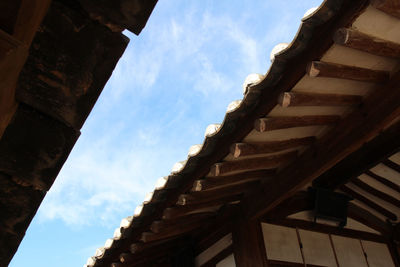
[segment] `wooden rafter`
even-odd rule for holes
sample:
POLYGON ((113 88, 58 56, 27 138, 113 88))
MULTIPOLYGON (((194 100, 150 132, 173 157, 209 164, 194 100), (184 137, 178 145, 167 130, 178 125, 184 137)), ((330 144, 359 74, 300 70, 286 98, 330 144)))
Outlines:
POLYGON ((375 188, 371 186, 365 182, 358 178, 354 178, 356 179, 352 179, 351 182, 356 185, 356 186, 369 193, 387 202, 392 204, 397 207, 400 208, 400 200, 375 188))
POLYGON ((297 148, 303 146, 311 145, 315 140, 315 136, 308 136, 310 137, 297 138, 281 141, 260 142, 254 143, 236 143, 231 146, 231 154, 236 158, 260 154, 264 154, 277 152, 289 149, 297 148))
MULTIPOLYGON (((261 217, 260 220, 266 222, 278 222, 284 220, 288 216, 300 212, 314 209, 314 200, 312 196, 309 192, 301 191, 293 195, 292 197, 288 198, 268 213, 261 217)), ((348 211, 347 213, 348 217, 360 222, 381 233, 385 238, 389 238, 392 231, 390 224, 388 224, 368 211, 350 202, 348 205, 348 211)), ((301 220, 289 219, 297 221, 301 225, 301 220)))
POLYGON ((337 126, 320 139, 314 147, 303 153, 301 157, 279 173, 273 183, 267 183, 254 192, 250 193, 243 201, 248 217, 259 216, 265 213, 293 194, 302 187, 316 178, 362 146, 366 142, 372 139, 376 136, 384 129, 391 125, 400 115, 400 92, 399 88, 400 80, 400 73, 398 72, 392 76, 391 81, 384 85, 382 89, 376 90, 364 99, 362 106, 354 110, 337 124, 337 126))
POLYGON ((334 36, 333 39, 335 43, 366 52, 376 55, 381 56, 393 58, 400 58, 400 44, 396 43, 365 34, 353 29, 342 28, 337 31, 334 36))
MULTIPOLYGON (((150 229, 153 233, 158 233, 174 227, 180 227, 180 225, 184 225, 189 224, 200 222, 204 222, 212 220, 215 216, 215 214, 207 213, 202 213, 198 214, 194 214, 190 216, 183 217, 179 217, 175 219, 167 220, 159 220, 155 221, 151 224, 150 229)), ((132 251, 132 247, 131 245, 131 249, 132 251)))
POLYGON ((200 191, 218 188, 219 187, 223 187, 231 185, 229 184, 241 183, 245 183, 249 181, 256 180, 260 180, 271 179, 276 172, 276 169, 270 169, 268 170, 259 170, 242 173, 234 175, 225 176, 211 177, 207 177, 203 179, 195 181, 193 185, 192 191, 200 191))
POLYGON ((219 199, 210 203, 205 203, 180 206, 179 205, 171 207, 166 208, 163 212, 162 219, 164 220, 175 219, 179 217, 188 216, 188 215, 204 213, 209 214, 215 214, 220 206, 224 205, 225 203, 239 201, 242 196, 240 195, 234 195, 224 199, 219 199))
POLYGON ((277 155, 260 157, 240 160, 223 162, 214 164, 210 172, 212 176, 221 176, 230 175, 237 172, 246 172, 254 170, 267 169, 275 169, 285 165, 289 162, 293 160, 297 157, 297 150, 277 155))
POLYGON ((383 221, 376 216, 370 212, 358 206, 353 203, 349 203, 348 206, 348 217, 349 217, 368 226, 373 229, 381 233, 384 237, 388 238, 390 237, 393 230, 390 224, 384 221, 383 221))
POLYGON ((363 144, 361 148, 352 153, 313 181, 313 185, 319 187, 334 189, 341 185, 346 183, 351 179, 360 175, 396 152, 400 149, 400 138, 398 138, 400 131, 400 121, 399 121, 383 131, 376 137, 368 142, 363 144), (357 162, 357 164, 353 163, 357 162))
POLYGON ((371 5, 380 10, 392 16, 394 16, 398 18, 400 18, 400 5, 399 1, 395 0, 371 0, 371 5))
POLYGON ((179 236, 186 234, 189 232, 196 230, 201 227, 205 226, 211 223, 213 221, 211 220, 208 221, 204 220, 200 220, 189 224, 185 224, 178 227, 169 227, 157 233, 150 232, 146 232, 142 233, 141 241, 145 243, 163 240, 167 239, 176 238, 179 236))
POLYGON ((259 185, 259 181, 254 180, 243 183, 237 184, 210 190, 198 191, 191 192, 187 194, 183 194, 178 198, 177 205, 183 205, 181 206, 187 205, 205 203, 203 202, 211 203, 215 200, 226 198, 235 195, 239 195, 244 193, 249 190, 253 189, 255 186, 259 185))
POLYGON ((388 71, 374 70, 344 65, 334 63, 330 63, 319 61, 314 61, 309 64, 307 71, 310 77, 326 77, 333 78, 346 79, 367 82, 380 83, 388 81, 390 76, 388 71))
POLYGON ((308 93, 291 92, 282 93, 278 99, 278 103, 283 107, 302 106, 352 106, 360 104, 362 101, 362 96, 356 95, 331 94, 308 93))
POLYGON ((309 116, 297 116, 273 117, 261 118, 255 121, 254 128, 259 132, 265 132, 275 130, 290 128, 296 127, 313 126, 327 125, 335 123, 340 120, 340 116, 332 115, 311 115, 309 116))
POLYGON ((400 165, 396 163, 389 159, 387 159, 382 162, 382 163, 388 167, 400 173, 400 165))
POLYGON ((381 183, 395 191, 399 192, 400 194, 400 186, 398 184, 394 183, 391 181, 371 171, 366 171, 365 174, 371 177, 377 181, 381 183))
POLYGON ((340 188, 343 192, 358 200, 390 219, 394 221, 398 220, 397 219, 397 216, 393 213, 380 205, 372 201, 366 197, 359 193, 358 193, 347 186, 343 184, 340 188))

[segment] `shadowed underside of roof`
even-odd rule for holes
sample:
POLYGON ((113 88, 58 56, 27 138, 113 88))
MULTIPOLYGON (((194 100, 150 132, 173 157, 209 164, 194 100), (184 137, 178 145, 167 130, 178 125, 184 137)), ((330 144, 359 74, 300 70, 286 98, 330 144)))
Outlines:
POLYGON ((143 204, 137 207, 133 216, 123 219, 112 237, 88 259, 87 266, 147 266, 177 248, 184 237, 196 238, 236 217, 255 218, 279 208, 280 203, 310 186, 313 180, 319 177, 320 185, 345 192, 355 198, 352 216, 386 238, 392 226, 386 226, 386 218, 394 224, 398 223, 400 173, 396 169, 400 164, 397 153, 399 146, 400 91, 398 85, 400 77, 398 71, 400 52, 400 6, 393 1, 336 1, 326 0, 315 10, 303 18, 297 35, 289 45, 279 44, 271 54, 272 64, 266 75, 250 75, 245 84, 244 99, 230 103, 223 124, 213 124, 207 127, 203 144, 190 147, 187 160, 175 164, 170 175, 160 178, 157 182, 155 190, 147 195, 143 204), (346 158, 357 160, 359 164, 350 169, 346 158), (329 170, 337 171, 324 180, 323 176, 329 170), (325 183, 331 179, 342 179, 336 184, 325 183))
POLYGON ((116 1, 68 0, 6 0, 0 2, 0 157, 0 210, 2 215, 0 219, 0 266, 7 266, 18 247, 31 221, 46 193, 51 186, 79 136, 81 128, 129 41, 121 32, 126 28, 137 34, 143 29, 157 0, 120 0, 116 1))

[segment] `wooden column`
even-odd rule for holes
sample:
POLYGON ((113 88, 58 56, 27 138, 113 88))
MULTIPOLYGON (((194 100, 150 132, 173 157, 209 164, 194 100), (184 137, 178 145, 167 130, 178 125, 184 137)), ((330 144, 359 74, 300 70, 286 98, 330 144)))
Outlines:
POLYGON ((238 267, 252 267, 256 266, 261 267, 268 267, 267 262, 266 255, 263 238, 260 221, 256 220, 249 220, 247 221, 240 221, 234 226, 232 234, 233 236, 233 248, 236 265, 238 267))

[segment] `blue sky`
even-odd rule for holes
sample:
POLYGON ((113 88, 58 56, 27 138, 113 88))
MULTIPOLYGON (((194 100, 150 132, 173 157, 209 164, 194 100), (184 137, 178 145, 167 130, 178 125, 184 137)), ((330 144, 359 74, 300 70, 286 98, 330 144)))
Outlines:
POLYGON ((81 131, 81 135, 57 179, 39 209, 10 265, 12 267, 37 266, 43 267, 52 266, 64 267, 83 266, 87 258, 111 236, 122 218, 133 214, 134 208, 142 202, 146 193, 152 191, 157 178, 168 175, 174 163, 186 159, 188 150, 191 145, 202 143, 207 124, 222 122, 228 103, 242 98, 242 83, 249 73, 266 73, 270 64, 269 53, 277 43, 291 42, 299 26, 301 17, 308 9, 319 5, 322 0, 298 1, 291 0, 269 1, 160 0, 142 33, 138 36, 125 32, 131 40, 129 45, 81 131))

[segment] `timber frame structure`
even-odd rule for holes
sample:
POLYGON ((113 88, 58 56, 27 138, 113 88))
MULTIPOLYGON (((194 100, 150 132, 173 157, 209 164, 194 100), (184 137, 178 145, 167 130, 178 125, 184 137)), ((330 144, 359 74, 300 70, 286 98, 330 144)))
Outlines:
POLYGON ((41 202, 51 186, 79 136, 81 128, 127 45, 130 40, 121 33, 125 28, 138 35, 144 27, 158 0, 1 0, 0 5, 0 213, 0 266, 8 266, 41 202))
POLYGON ((191 147, 186 161, 176 163, 170 175, 159 179, 153 192, 148 194, 142 205, 138 206, 133 215, 123 219, 113 235, 87 262, 87 267, 158 266, 361 266, 356 264, 346 265, 346 260, 362 261, 365 266, 399 266, 400 166, 400 2, 396 0, 325 0, 321 6, 303 18, 297 35, 289 45, 280 45, 272 52, 272 64, 266 75, 250 75, 245 84, 244 98, 229 105, 223 124, 212 124, 206 129, 204 144, 191 147), (347 207, 347 224, 344 229, 324 220, 312 221, 316 198, 309 189, 320 188, 353 197, 347 207), (275 232, 294 236, 286 240, 300 246, 284 253, 294 258, 284 259, 275 245, 279 237, 275 232), (318 232, 331 256, 317 258, 319 254, 310 253, 313 242, 306 242, 310 236, 315 237, 318 232), (346 246, 350 246, 361 253, 350 259, 346 259, 346 246))

